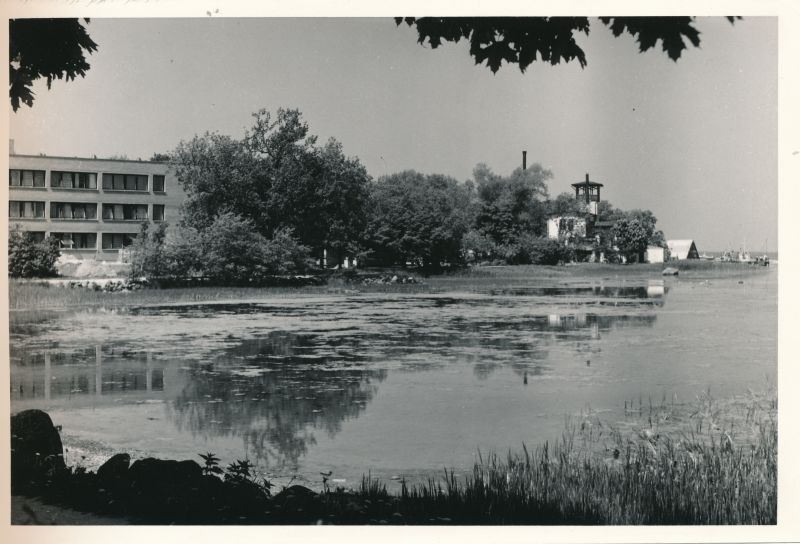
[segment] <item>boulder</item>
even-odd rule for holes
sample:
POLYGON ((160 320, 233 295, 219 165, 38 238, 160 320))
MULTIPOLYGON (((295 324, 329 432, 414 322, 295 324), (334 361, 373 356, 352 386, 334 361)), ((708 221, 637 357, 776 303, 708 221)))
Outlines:
POLYGON ((30 489, 50 482, 56 477, 66 472, 66 468, 63 456, 63 446, 58 432, 48 414, 40 410, 33 409, 20 412, 11 417, 11 481, 13 489, 30 489))
POLYGON ((153 521, 161 522, 188 521, 198 521, 200 517, 208 515, 212 502, 205 491, 208 487, 199 464, 191 460, 179 461, 147 458, 133 462, 128 470, 125 502, 129 512, 148 517, 153 521))
POLYGON ((173 460, 163 460, 152 458, 146 458, 134 462, 129 469, 129 476, 133 485, 141 487, 160 487, 198 483, 202 475, 202 470, 199 464, 192 460, 179 461, 173 460))
POLYGON ((98 468, 97 473, 98 480, 102 483, 105 482, 116 482, 124 479, 128 472, 130 461, 130 456, 126 453, 122 453, 114 455, 110 458, 102 465, 98 468))
POLYGON ((295 514, 307 514, 316 510, 318 505, 318 494, 306 487, 299 485, 292 485, 275 495, 273 499, 273 504, 281 511, 284 516, 291 516, 295 514))

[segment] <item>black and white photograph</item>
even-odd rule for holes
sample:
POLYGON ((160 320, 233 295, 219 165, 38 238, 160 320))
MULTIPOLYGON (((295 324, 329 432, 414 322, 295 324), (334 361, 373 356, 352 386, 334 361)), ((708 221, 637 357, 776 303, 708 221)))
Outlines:
POLYGON ((724 541, 769 540, 787 519, 779 476, 779 399, 779 306, 784 307, 785 260, 794 245, 779 224, 778 187, 791 214, 779 152, 782 17, 775 13, 695 13, 555 12, 530 8, 473 14, 395 6, 384 15, 304 11, 278 16, 265 9, 250 16, 214 3, 148 17, 142 6, 113 15, 88 3, 23 3, 7 16, 9 61, 7 267, 6 435, 10 528, 24 536, 28 526, 405 526, 441 528, 514 526, 533 537, 541 526, 652 527, 647 540, 714 539, 696 526, 718 527, 724 541), (699 532, 659 533, 652 526, 678 526, 699 532))

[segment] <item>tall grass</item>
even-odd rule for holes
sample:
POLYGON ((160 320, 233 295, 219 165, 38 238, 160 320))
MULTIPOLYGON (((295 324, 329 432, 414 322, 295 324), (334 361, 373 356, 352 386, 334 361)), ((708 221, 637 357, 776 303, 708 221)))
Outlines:
POLYGON ((649 411, 649 424, 628 432, 601 424, 597 419, 570 420, 559 442, 547 442, 532 451, 526 449, 503 457, 493 454, 480 456, 470 475, 460 479, 447 470, 442 478, 409 488, 403 483, 400 493, 392 496, 381 483, 367 476, 355 494, 366 502, 364 515, 375 519, 392 515, 411 523, 604 524, 775 524, 777 513, 777 439, 776 400, 756 399, 749 403, 737 402, 728 426, 716 418, 708 399, 699 399, 699 408, 687 415, 684 407, 663 405, 649 411), (678 425, 653 425, 653 417, 662 418, 669 414, 687 418, 678 425), (700 434, 693 432, 700 420, 707 430, 700 434))
POLYGON ((94 291, 90 289, 53 286, 41 283, 20 283, 11 281, 9 289, 9 309, 50 309, 73 308, 79 306, 123 307, 137 305, 152 305, 182 303, 204 303, 230 301, 252 301, 283 296, 290 297, 302 294, 307 295, 322 294, 329 291, 324 287, 313 286, 293 288, 286 287, 264 288, 230 287, 204 287, 161 289, 144 289, 126 292, 114 292, 94 291))

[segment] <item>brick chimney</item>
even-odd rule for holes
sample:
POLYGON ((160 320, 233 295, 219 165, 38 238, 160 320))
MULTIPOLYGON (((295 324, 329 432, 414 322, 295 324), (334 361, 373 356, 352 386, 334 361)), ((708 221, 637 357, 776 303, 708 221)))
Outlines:
POLYGON ((526 170, 526 165, 527 167, 526 161, 527 151, 523 150, 522 153, 522 166, 523 170, 526 170))

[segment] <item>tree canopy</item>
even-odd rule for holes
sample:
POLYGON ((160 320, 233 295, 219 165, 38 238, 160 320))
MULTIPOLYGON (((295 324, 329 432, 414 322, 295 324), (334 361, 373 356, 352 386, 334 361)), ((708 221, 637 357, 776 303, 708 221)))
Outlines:
POLYGON ((652 235, 652 227, 648 227, 643 221, 635 218, 622 218, 616 221, 612 230, 615 238, 615 242, 620 252, 630 261, 637 261, 642 259, 643 254, 647 249, 649 237, 652 235))
POLYGON ((255 123, 242 140, 218 134, 207 134, 179 144, 171 156, 171 164, 187 195, 183 207, 183 225, 200 230, 208 228, 222 213, 233 212, 250 223, 257 232, 269 239, 278 231, 289 228, 300 242, 318 252, 325 248, 334 252, 334 258, 358 246, 366 223, 365 207, 367 203, 369 176, 358 159, 346 157, 339 142, 332 138, 323 146, 316 145, 316 137, 309 135, 309 129, 298 110, 280 108, 274 117, 265 110, 254 113, 255 123))
POLYGON ((584 214, 587 212, 587 208, 584 202, 577 200, 573 194, 568 192, 562 192, 554 199, 549 202, 549 214, 554 215, 571 215, 584 214))
MULTIPOLYGON (((396 17, 395 21, 398 26, 404 22, 408 25, 416 27, 419 43, 428 45, 434 49, 446 42, 456 43, 463 39, 469 42, 469 53, 474 59, 476 64, 484 64, 496 73, 504 61, 509 64, 516 64, 523 73, 534 61, 548 62, 552 65, 577 60, 583 68, 588 64, 586 54, 574 38, 579 34, 589 35, 591 25, 588 17, 396 17)), ((609 28, 616 38, 626 32, 634 37, 641 53, 651 49, 661 40, 663 50, 672 60, 677 61, 688 47, 685 40, 695 47, 700 47, 700 33, 695 26, 695 17, 599 17, 600 22, 609 28)), ((736 17, 727 17, 732 24, 736 17)))
POLYGON ((498 244, 507 244, 522 232, 541 234, 544 228, 546 211, 544 202, 548 195, 546 181, 552 178, 552 172, 543 168, 537 163, 524 170, 520 168, 515 169, 510 176, 504 177, 493 173, 489 167, 482 163, 473 168, 473 176, 479 201, 476 223, 477 230, 489 236, 498 244))
POLYGON ((375 261, 386 264, 413 262, 427 268, 437 268, 444 260, 451 263, 461 261, 462 238, 471 225, 470 198, 467 188, 452 178, 438 174, 426 175, 410 170, 383 177, 371 185, 370 219, 367 234, 367 244, 375 261))
MULTIPOLYGON (((84 77, 90 65, 84 56, 97 50, 97 45, 89 36, 84 25, 77 19, 10 19, 9 26, 10 99, 13 110, 17 112, 21 102, 31 107, 35 96, 31 88, 34 81, 42 77, 46 78, 48 90, 54 79, 65 79, 70 82, 77 76, 84 77)), ((88 24, 90 19, 83 19, 88 24)))

